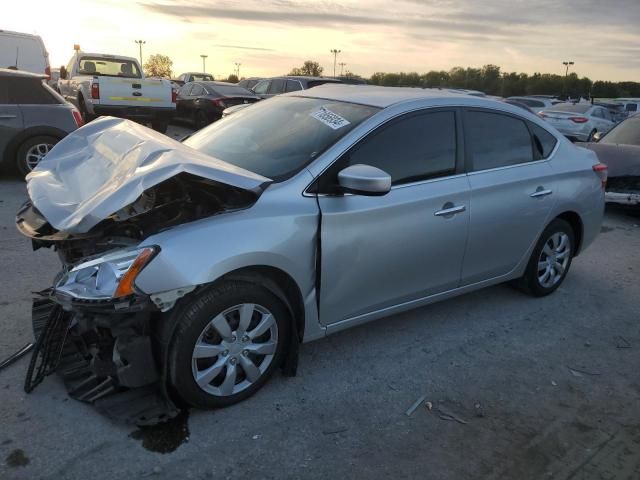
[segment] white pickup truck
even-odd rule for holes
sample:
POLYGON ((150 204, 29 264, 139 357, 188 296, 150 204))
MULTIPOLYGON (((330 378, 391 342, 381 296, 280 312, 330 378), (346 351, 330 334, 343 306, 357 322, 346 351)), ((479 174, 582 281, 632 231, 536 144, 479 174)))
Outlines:
POLYGON ((176 92, 168 80, 145 78, 138 62, 134 58, 77 51, 66 66, 61 69, 58 85, 60 92, 64 98, 77 106, 86 121, 90 121, 97 116, 106 115, 134 120, 143 123, 150 123, 155 130, 164 133, 176 108, 176 92))

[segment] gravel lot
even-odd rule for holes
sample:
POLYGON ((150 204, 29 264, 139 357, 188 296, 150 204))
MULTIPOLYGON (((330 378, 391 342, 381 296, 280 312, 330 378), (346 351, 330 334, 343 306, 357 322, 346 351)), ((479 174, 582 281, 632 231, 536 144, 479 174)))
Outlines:
MULTIPOLYGON (((167 455, 147 450, 130 427, 106 420, 91 407, 68 398, 61 381, 54 375, 28 396, 21 390, 28 361, 24 359, 0 372, 0 479, 51 478, 312 478, 541 479, 640 479, 640 242, 640 218, 610 208, 598 240, 576 260, 564 285, 552 296, 535 300, 506 286, 498 286, 356 328, 302 347, 298 377, 275 376, 263 390, 246 402, 224 410, 189 412, 189 440, 167 455), (433 409, 420 406, 408 417, 405 413, 423 394, 433 409)), ((30 321, 30 292, 47 286, 59 266, 54 253, 41 250, 32 253, 29 241, 18 234, 13 225, 14 213, 26 197, 24 184, 16 179, 0 178, 0 322, 0 360, 32 340, 30 321)))

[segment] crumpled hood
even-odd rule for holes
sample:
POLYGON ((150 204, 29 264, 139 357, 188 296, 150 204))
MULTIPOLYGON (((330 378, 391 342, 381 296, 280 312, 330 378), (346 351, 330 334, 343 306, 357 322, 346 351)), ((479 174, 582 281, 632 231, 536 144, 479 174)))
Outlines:
POLYGON ((145 190, 183 172, 191 174, 242 189, 259 193, 270 179, 234 166, 193 149, 168 137, 129 120, 106 117, 94 121, 64 138, 51 151, 27 177, 27 188, 32 203, 55 229, 72 233, 85 233, 102 220, 135 201, 145 190))

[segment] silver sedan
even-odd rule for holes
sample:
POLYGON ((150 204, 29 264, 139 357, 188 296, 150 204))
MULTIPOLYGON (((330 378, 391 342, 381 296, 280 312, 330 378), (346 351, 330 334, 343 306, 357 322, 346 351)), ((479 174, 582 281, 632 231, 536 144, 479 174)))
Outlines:
POLYGON ((126 120, 104 119, 94 122, 59 144, 29 178, 31 201, 18 213, 18 228, 34 239, 34 246, 57 246, 65 266, 55 282, 49 298, 79 320, 71 324, 70 338, 81 338, 89 355, 101 356, 100 368, 116 379, 107 395, 122 389, 159 384, 165 398, 204 408, 227 406, 254 394, 278 367, 295 374, 298 345, 376 319, 503 282, 511 282, 536 297, 551 294, 563 283, 573 260, 598 234, 603 216, 606 170, 593 152, 577 148, 538 117, 506 103, 436 90, 331 85, 288 94, 251 106, 200 131, 181 144, 126 120), (114 359, 110 370, 103 359, 114 359))
POLYGON ((562 103, 541 111, 538 114, 564 135, 571 139, 581 141, 590 142, 593 140, 596 133, 605 134, 616 124, 607 108, 587 103, 579 103, 575 104, 567 103, 562 103))

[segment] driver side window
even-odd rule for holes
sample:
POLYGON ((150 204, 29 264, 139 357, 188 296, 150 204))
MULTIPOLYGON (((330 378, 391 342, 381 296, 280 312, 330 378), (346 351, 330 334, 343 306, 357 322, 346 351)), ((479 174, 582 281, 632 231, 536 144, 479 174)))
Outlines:
POLYGON ((380 127, 368 135, 332 165, 319 180, 318 191, 322 193, 334 194, 339 192, 337 177, 339 171, 350 165, 365 164, 379 168, 390 175, 394 186, 423 180, 455 173, 457 152, 456 143, 456 130, 455 111, 439 110, 406 114, 380 127))

